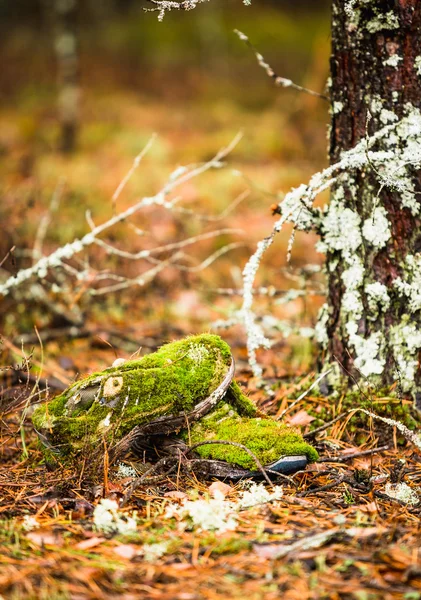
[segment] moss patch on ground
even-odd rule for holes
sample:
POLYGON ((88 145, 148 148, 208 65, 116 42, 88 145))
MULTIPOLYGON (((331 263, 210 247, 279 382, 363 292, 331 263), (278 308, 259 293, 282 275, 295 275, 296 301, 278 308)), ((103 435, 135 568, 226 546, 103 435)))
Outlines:
MULTIPOLYGON (((215 440, 230 441, 242 444, 254 453, 263 465, 271 464, 283 456, 300 455, 306 455, 310 462, 316 461, 318 457, 317 451, 313 447, 306 443, 300 434, 293 429, 270 418, 255 417, 251 418, 238 414, 231 405, 223 401, 218 404, 215 410, 191 426, 190 440, 193 444, 203 441, 211 441, 215 440)), ((196 452, 203 458, 225 461, 249 469, 257 469, 256 463, 248 453, 237 447, 226 445, 210 444, 197 448, 196 452)), ((187 433, 182 436, 187 440, 187 433)))

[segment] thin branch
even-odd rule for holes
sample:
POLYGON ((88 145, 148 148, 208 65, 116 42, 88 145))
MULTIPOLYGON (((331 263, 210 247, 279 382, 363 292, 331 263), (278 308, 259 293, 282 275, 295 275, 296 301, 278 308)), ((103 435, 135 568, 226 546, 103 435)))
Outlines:
POLYGON ((99 239, 95 239, 94 243, 105 249, 109 254, 132 260, 146 259, 153 254, 159 254, 183 248, 204 240, 212 239, 221 235, 244 233, 241 230, 228 228, 200 234, 181 241, 167 244, 153 248, 149 250, 142 250, 136 253, 127 252, 114 247, 99 239))
POLYGON ((140 163, 152 146, 157 137, 157 133, 154 133, 140 153, 136 157, 131 168, 123 179, 120 183, 112 196, 112 200, 113 214, 115 213, 116 203, 121 194, 128 182, 134 174, 140 163))
POLYGON ((187 11, 195 9, 197 5, 206 2, 210 0, 181 0, 180 2, 169 0, 148 0, 151 4, 156 5, 152 8, 143 8, 147 12, 158 12, 158 20, 162 21, 164 17, 166 12, 170 12, 172 10, 182 10, 187 11))
POLYGON ((324 431, 337 422, 343 418, 356 411, 356 409, 351 409, 342 413, 330 421, 319 427, 309 432, 304 434, 303 436, 305 439, 314 437, 314 436, 323 431, 324 431))
POLYGON ((359 458, 367 456, 371 456, 374 454, 383 452, 389 450, 391 446, 385 445, 380 447, 354 453, 350 454, 341 454, 340 456, 332 457, 323 457, 318 460, 319 463, 338 463, 352 460, 356 458, 359 458))
POLYGON ((276 415, 276 419, 279 420, 283 418, 287 412, 289 412, 292 408, 298 404, 309 394, 311 390, 315 388, 321 380, 327 376, 334 369, 332 368, 327 371, 323 372, 313 383, 309 388, 305 391, 290 405, 283 411, 278 415, 276 415))
POLYGON ((277 75, 271 66, 267 63, 262 55, 258 51, 245 34, 234 28, 234 32, 238 35, 239 39, 246 43, 246 44, 254 53, 258 62, 259 66, 263 68, 268 76, 274 80, 275 84, 280 87, 293 89, 297 91, 303 92, 315 97, 328 101, 329 99, 326 95, 319 93, 296 84, 291 80, 277 75))
MULTIPOLYGON (((228 146, 220 150, 213 158, 206 162, 189 168, 178 169, 155 196, 143 198, 133 205, 99 225, 94 224, 89 214, 87 216, 91 231, 82 237, 64 245, 49 255, 41 258, 29 268, 20 270, 17 274, 9 277, 0 287, 0 294, 4 296, 8 295, 12 289, 18 287, 33 277, 46 278, 49 269, 63 268, 67 260, 71 259, 88 247, 96 243, 101 235, 112 227, 127 220, 144 208, 152 206, 159 206, 170 209, 172 208, 172 203, 167 201, 167 197, 180 186, 210 169, 219 168, 223 165, 223 160, 233 149, 242 137, 240 132, 228 146)), ((173 245, 174 250, 179 245, 173 245)), ((82 278, 79 273, 78 279, 82 278)))
POLYGON ((35 264, 42 256, 42 250, 44 241, 54 213, 57 211, 60 202, 64 187, 64 180, 60 180, 53 193, 47 213, 41 218, 35 238, 35 240, 32 252, 33 263, 35 264))

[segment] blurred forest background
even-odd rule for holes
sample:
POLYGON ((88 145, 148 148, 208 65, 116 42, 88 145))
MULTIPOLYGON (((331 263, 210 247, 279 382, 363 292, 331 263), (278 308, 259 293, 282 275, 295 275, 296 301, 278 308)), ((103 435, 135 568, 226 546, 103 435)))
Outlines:
MULTIPOLYGON (((113 215, 112 194, 154 131, 159 137, 118 200, 117 210, 122 210, 141 197, 156 193, 177 166, 207 160, 241 130, 245 135, 228 160, 228 168, 211 172, 186 184, 180 191, 184 205, 202 214, 219 215, 245 190, 251 191, 245 200, 215 227, 242 229, 242 234, 227 234, 202 243, 190 251, 190 262, 199 262, 225 244, 240 240, 242 246, 228 253, 207 269, 193 274, 167 268, 148 287, 132 287, 117 294, 91 295, 88 282, 62 281, 59 294, 49 275, 43 284, 49 298, 36 297, 29 285, 3 299, 0 328, 14 343, 34 341, 34 324, 47 340, 52 329, 72 326, 94 334, 107 344, 114 345, 111 331, 130 329, 131 339, 144 340, 150 335, 162 341, 179 333, 208 330, 215 320, 228 318, 240 304, 240 298, 216 293, 217 288, 241 288, 241 270, 258 241, 270 231, 274 218, 269 207, 293 186, 301 184, 326 164, 327 102, 294 91, 277 88, 257 64, 254 55, 233 32, 234 27, 246 33, 277 73, 313 90, 323 91, 328 76, 330 3, 320 0, 256 0, 247 8, 238 0, 214 0, 188 12, 172 11, 159 23, 156 13, 143 11, 150 5, 140 0, 87 0, 79 3, 72 25, 77 41, 77 67, 80 98, 74 152, 63 152, 58 100, 60 85, 53 0, 0 0, 0 216, 2 227, 0 246, 1 277, 5 277, 31 264, 40 222, 49 210, 54 195, 59 196, 41 249, 45 254, 89 231, 84 214, 88 208, 97 224, 113 215)), ((322 260, 314 249, 314 237, 298 233, 290 268, 285 270, 288 239, 291 229, 287 228, 268 254, 258 282, 282 290, 309 286, 303 267, 322 260)), ((154 209, 133 224, 145 230, 150 243, 163 244, 213 229, 215 225, 154 209)), ((319 294, 275 305, 268 311, 293 327, 312 325, 322 300, 319 294)), ((114 269, 129 277, 137 276, 140 265, 104 255, 97 247, 89 252, 89 270, 114 269)), ((121 225, 112 230, 112 243, 137 251, 145 240, 121 225)), ((285 353, 301 371, 311 359, 311 347, 301 342, 285 346, 285 353)), ((83 369, 102 366, 96 353, 88 355, 83 369)))

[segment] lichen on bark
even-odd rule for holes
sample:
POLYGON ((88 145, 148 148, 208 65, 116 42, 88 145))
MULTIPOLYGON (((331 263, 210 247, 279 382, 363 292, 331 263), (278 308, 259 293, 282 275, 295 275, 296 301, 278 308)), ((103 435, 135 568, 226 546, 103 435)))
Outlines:
POLYGON ((417 73, 421 51, 421 3, 413 0, 333 0, 332 26, 330 159, 333 164, 340 160, 343 153, 386 126, 395 125, 388 136, 382 137, 374 147, 377 152, 388 152, 392 147, 412 156, 411 164, 391 161, 378 170, 369 161, 356 171, 342 174, 333 186, 331 200, 319 227, 321 239, 320 249, 326 253, 326 271, 328 282, 328 298, 317 333, 318 339, 326 349, 329 360, 338 361, 353 378, 364 377, 384 386, 399 381, 403 391, 413 394, 417 406, 421 409, 421 374, 419 361, 421 345, 421 305, 419 301, 421 285, 420 251, 421 247, 420 217, 421 205, 419 170, 421 166, 420 140, 421 136, 421 99, 419 77, 417 73))

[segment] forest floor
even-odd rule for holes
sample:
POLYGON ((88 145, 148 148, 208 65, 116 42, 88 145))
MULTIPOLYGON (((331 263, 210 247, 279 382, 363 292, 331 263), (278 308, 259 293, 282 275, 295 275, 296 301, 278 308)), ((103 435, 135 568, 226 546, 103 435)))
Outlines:
MULTIPOLYGON (((182 186, 183 206, 217 217, 244 191, 250 193, 240 206, 218 221, 194 220, 152 211, 133 224, 148 230, 147 243, 160 244, 220 228, 242 230, 204 244, 189 254, 189 264, 197 264, 223 245, 240 240, 242 244, 206 270, 186 274, 171 268, 161 273, 148 287, 91 298, 87 284, 75 282, 60 293, 54 291, 50 274, 50 299, 62 317, 35 298, 15 295, 2 300, 0 432, 0 599, 166 599, 171 600, 268 599, 421 600, 420 513, 421 466, 419 452, 395 429, 354 411, 356 404, 384 417, 393 413, 413 427, 408 400, 401 400, 396 390, 346 393, 331 399, 310 392, 297 402, 316 378, 317 351, 310 340, 296 335, 298 328, 313 326, 322 301, 320 276, 308 277, 306 265, 322 263, 311 236, 297 234, 290 266, 285 263, 291 229, 287 227, 267 256, 257 284, 272 287, 281 295, 256 299, 258 309, 283 325, 273 329, 277 344, 260 356, 273 396, 258 387, 248 367, 244 333, 240 327, 219 331, 232 348, 237 363, 236 379, 261 409, 299 429, 319 449, 320 461, 288 479, 276 481, 284 493, 250 508, 239 506, 245 486, 196 480, 181 473, 138 488, 118 514, 137 518, 136 532, 104 533, 94 522, 94 509, 105 498, 121 502, 133 479, 132 471, 106 467, 88 476, 89 456, 82 466, 47 468, 31 423, 27 399, 41 390, 41 399, 50 398, 79 377, 111 365, 115 358, 149 353, 164 342, 197 332, 212 330, 213 322, 231 317, 240 306, 241 270, 259 240, 269 233, 274 221, 270 206, 292 187, 299 185, 324 166, 326 110, 310 97, 278 95, 271 101, 253 98, 253 85, 231 101, 232 86, 219 87, 216 101, 213 80, 199 81, 194 69, 188 76, 189 94, 181 85, 144 94, 134 90, 87 89, 84 94, 84 115, 77 154, 66 158, 53 150, 57 132, 54 97, 28 91, 0 111, 1 188, 1 219, 9 224, 0 240, 0 260, 14 246, 18 247, 1 266, 10 273, 29 265, 42 216, 52 217, 42 250, 47 253, 87 232, 84 212, 89 208, 96 223, 113 215, 112 194, 153 131, 160 135, 119 199, 117 211, 128 207, 135 199, 155 193, 178 165, 207 160, 242 129, 245 135, 223 168, 182 186), (224 531, 200 528, 174 508, 189 500, 202 500, 202 510, 227 515, 231 527, 224 531), (406 500, 386 494, 399 485, 408 491, 406 500), (60 189, 59 209, 51 216, 51 197, 60 189), (309 294, 278 302, 292 288, 309 294), (204 86, 213 97, 211 102, 200 91, 204 86)), ((140 249, 144 241, 131 230, 117 228, 110 239, 115 244, 140 249)), ((308 69, 306 85, 322 90, 325 73, 320 55, 308 69)), ((97 249, 89 254, 89 267, 97 274, 103 267, 104 255, 97 249)), ((130 277, 136 269, 115 258, 108 267, 130 277)), ((326 57, 326 35, 312 41, 326 57)), ((95 77, 106 81, 108 65, 102 64, 95 77)), ((143 465, 127 456, 126 466, 141 470, 143 465)), ((306 44, 311 25, 302 34, 306 44)), ((294 25, 286 24, 285 37, 294 25)))
MULTIPOLYGON (((234 598, 268 599, 343 598, 362 600, 374 598, 414 600, 421 597, 421 560, 419 546, 421 508, 417 496, 421 483, 420 457, 395 429, 385 429, 369 418, 362 419, 347 408, 345 397, 335 402, 309 393, 301 402, 293 402, 314 379, 313 371, 302 377, 287 375, 284 361, 274 354, 266 374, 277 391, 269 398, 256 386, 242 360, 244 349, 232 342, 240 362, 236 378, 262 409, 300 429, 318 449, 321 460, 286 480, 281 478, 274 483, 284 489, 282 495, 270 500, 261 496, 263 484, 251 491, 255 499, 248 509, 238 503, 248 485, 199 480, 179 473, 139 487, 119 512, 121 518, 136 516, 137 527, 124 533, 102 531, 93 512, 103 497, 121 503, 134 479, 133 467, 140 473, 145 468, 136 458, 123 458, 126 469, 114 467, 89 474, 89 456, 82 466, 46 468, 31 423, 20 412, 3 417, 1 430, 0 505, 0 596, 4 598, 82 599, 135 598, 187 600, 234 598), (200 501, 206 516, 195 522, 178 512, 185 501, 200 501), (414 496, 394 498, 386 484, 409 486, 414 496), (341 418, 312 436, 310 430, 337 417, 341 418)), ((389 414, 391 405, 402 408, 396 396, 368 398, 353 396, 352 410, 356 400, 376 414, 389 414)), ((99 352, 89 339, 53 350, 44 347, 47 356, 68 357, 71 350, 77 357, 99 352)), ((101 351, 103 360, 113 361, 114 355, 110 349, 101 351)), ((60 379, 64 371, 58 365, 53 374, 60 379)), ((154 341, 152 330, 142 339, 154 341)))

